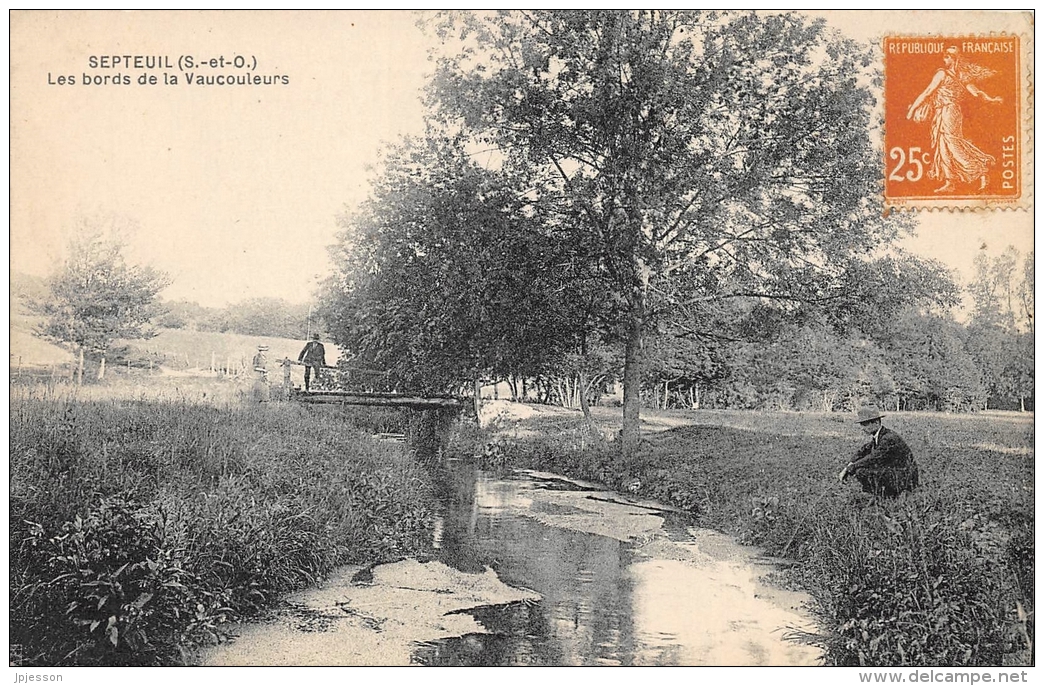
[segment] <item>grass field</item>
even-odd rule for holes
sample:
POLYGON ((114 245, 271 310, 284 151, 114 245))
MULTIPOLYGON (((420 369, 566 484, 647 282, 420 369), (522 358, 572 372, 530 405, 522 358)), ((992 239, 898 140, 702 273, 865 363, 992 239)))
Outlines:
MULTIPOLYGON (((127 341, 131 355, 156 358, 160 363, 173 368, 190 367, 208 369, 213 356, 216 366, 222 369, 229 359, 238 363, 249 363, 260 344, 270 347, 266 354, 270 363, 285 358, 296 360, 306 341, 264 336, 250 336, 241 334, 198 331, 183 329, 160 329, 156 337, 143 341, 127 341)), ((325 342, 327 364, 332 366, 336 364, 340 352, 334 344, 325 342)))
MULTIPOLYGON (((216 370, 232 369, 241 372, 247 371, 258 345, 268 345, 267 356, 270 368, 275 369, 278 361, 284 358, 296 359, 304 345, 304 341, 265 336, 250 336, 241 334, 199 331, 184 329, 160 329, 155 337, 145 340, 117 341, 114 347, 125 349, 122 356, 139 370, 146 369, 151 361, 157 374, 163 371, 210 370, 212 362, 216 370)), ((35 328, 43 321, 19 311, 11 316, 10 366, 14 377, 23 369, 27 372, 35 367, 46 371, 56 364, 67 378, 76 361, 76 355, 69 349, 43 340, 35 334, 35 328)), ((324 342, 327 365, 335 366, 339 357, 339 350, 335 344, 324 342)), ((119 361, 108 359, 109 369, 119 374, 119 361)), ((89 360, 88 379, 96 374, 97 364, 89 360)))
POLYGON ((645 412, 646 438, 638 461, 623 465, 603 437, 618 420, 618 411, 596 410, 598 431, 590 431, 576 413, 523 411, 519 416, 504 415, 495 424, 500 446, 492 454, 499 464, 534 467, 600 481, 625 491, 671 503, 694 515, 698 523, 724 531, 793 561, 786 578, 811 592, 823 632, 809 639, 824 646, 830 665, 982 665, 1027 664, 1031 657, 1034 588, 1033 415, 990 413, 967 415, 900 413, 884 420, 908 441, 920 465, 922 486, 915 493, 893 500, 876 500, 860 492, 857 483, 838 484, 836 474, 865 439, 847 415, 710 411, 645 412))

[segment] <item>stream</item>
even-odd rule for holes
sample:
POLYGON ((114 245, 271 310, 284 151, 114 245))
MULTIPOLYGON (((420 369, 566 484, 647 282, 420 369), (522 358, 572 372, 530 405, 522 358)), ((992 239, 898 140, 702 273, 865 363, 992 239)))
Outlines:
POLYGON ((816 628, 802 608, 808 596, 771 585, 769 577, 778 568, 752 548, 740 546, 723 534, 691 526, 685 517, 655 502, 639 501, 558 475, 522 470, 497 475, 451 459, 436 468, 437 494, 443 510, 435 528, 432 559, 408 560, 368 568, 344 567, 321 587, 292 594, 279 614, 268 621, 240 626, 236 640, 209 650, 202 663, 206 665, 815 665, 821 651, 792 637, 816 628))

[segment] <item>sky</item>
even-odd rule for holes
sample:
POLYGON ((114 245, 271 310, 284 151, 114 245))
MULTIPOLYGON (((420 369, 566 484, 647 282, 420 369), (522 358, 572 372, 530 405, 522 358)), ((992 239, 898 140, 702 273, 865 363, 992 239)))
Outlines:
MULTIPOLYGON (((249 297, 280 297, 293 302, 311 302, 318 282, 331 270, 326 248, 336 240, 337 218, 367 197, 369 170, 384 144, 423 131, 422 87, 433 68, 426 55, 432 39, 416 26, 417 16, 408 12, 13 12, 11 16, 11 269, 44 276, 61 263, 66 242, 77 225, 85 221, 121 227, 129 259, 167 271, 174 281, 162 295, 220 307, 249 297), (186 73, 286 77, 287 83, 239 86, 188 84, 186 73), (195 67, 179 70, 179 58, 234 60, 238 54, 254 69, 195 67), (103 56, 135 55, 164 60, 152 68, 102 65, 103 56), (83 84, 84 77, 130 77, 132 84, 83 84), (142 73, 158 77, 155 85, 136 83, 142 73), (164 73, 178 76, 178 84, 164 84, 164 73)), ((994 255, 1011 243, 1025 253, 1032 248, 1032 216, 1027 212, 922 213, 918 233, 903 242, 909 250, 939 259, 966 277, 982 244, 994 255)), ((952 13, 878 13, 828 14, 828 22, 855 39, 877 41, 886 33, 967 32, 969 26, 1002 31, 1015 20, 1009 15, 956 16, 952 13)))

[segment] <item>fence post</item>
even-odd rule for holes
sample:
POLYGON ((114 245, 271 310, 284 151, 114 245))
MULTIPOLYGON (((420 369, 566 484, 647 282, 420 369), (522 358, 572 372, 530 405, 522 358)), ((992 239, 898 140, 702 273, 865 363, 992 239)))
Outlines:
POLYGON ((100 380, 104 379, 105 369, 105 359, 103 356, 100 361, 100 364, 98 372, 97 379, 100 380))
POLYGON ((284 358, 282 363, 283 371, 283 397, 285 400, 289 400, 292 392, 291 377, 291 362, 289 358, 284 358))

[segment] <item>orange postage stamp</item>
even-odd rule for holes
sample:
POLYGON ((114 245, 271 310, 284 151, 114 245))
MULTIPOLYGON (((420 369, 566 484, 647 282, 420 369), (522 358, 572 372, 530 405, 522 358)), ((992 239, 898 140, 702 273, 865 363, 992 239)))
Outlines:
POLYGON ((884 41, 884 193, 887 206, 968 208, 1017 205, 1023 198, 1027 182, 1024 161, 1022 57, 1019 35, 968 36, 885 37, 884 41))

